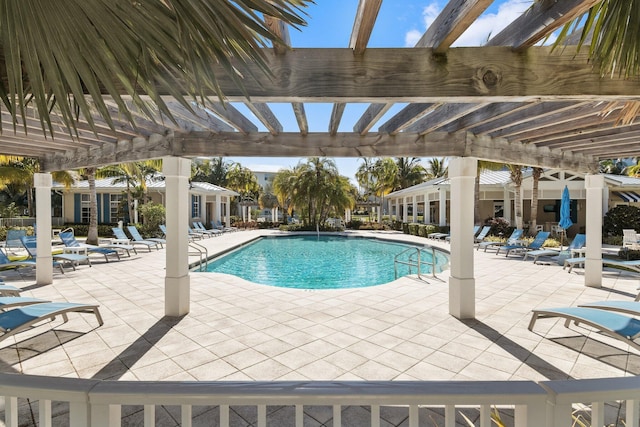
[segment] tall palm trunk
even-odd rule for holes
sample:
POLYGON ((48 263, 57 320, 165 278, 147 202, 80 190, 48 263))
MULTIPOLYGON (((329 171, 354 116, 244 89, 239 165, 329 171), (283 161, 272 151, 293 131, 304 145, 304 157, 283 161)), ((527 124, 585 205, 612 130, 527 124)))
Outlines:
POLYGON ((27 210, 30 217, 35 217, 35 212, 33 200, 34 200, 33 188, 32 184, 27 187, 27 210))
POLYGON ((539 197, 539 193, 538 189, 539 185, 539 180, 542 173, 542 168, 534 167, 532 171, 532 176, 533 180, 532 187, 531 212, 530 219, 531 226, 530 224, 529 234, 532 235, 536 234, 537 222, 538 203, 539 197))
POLYGON ((96 167, 89 167, 85 169, 88 182, 90 195, 89 214, 89 224, 88 233, 86 241, 87 244, 98 245, 98 234, 97 201, 97 196, 95 184, 95 179, 96 167))
POLYGON ((481 224, 482 222, 480 216, 480 178, 481 170, 478 166, 475 179, 474 198, 474 224, 481 224))

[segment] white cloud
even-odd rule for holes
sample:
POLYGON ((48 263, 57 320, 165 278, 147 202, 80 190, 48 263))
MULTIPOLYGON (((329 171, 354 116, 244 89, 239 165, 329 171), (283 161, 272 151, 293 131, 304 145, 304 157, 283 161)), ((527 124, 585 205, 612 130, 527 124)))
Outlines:
MULTIPOLYGON (((438 2, 433 2, 423 8, 422 15, 423 20, 425 29, 429 27, 440 13, 441 9, 438 2)), ((421 37, 424 32, 419 30, 414 29, 409 31, 405 34, 405 47, 414 47, 421 37)))
POLYGON ((485 44, 489 39, 497 34, 532 5, 532 0, 508 0, 499 6, 498 12, 482 15, 469 27, 452 46, 480 46, 485 44))

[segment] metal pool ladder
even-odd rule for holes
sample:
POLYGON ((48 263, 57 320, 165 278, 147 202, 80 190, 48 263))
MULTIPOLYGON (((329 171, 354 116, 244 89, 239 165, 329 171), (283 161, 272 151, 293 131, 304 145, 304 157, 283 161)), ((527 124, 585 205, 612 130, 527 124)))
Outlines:
POLYGON ((417 274, 418 278, 421 278, 421 268, 423 265, 427 265, 431 266, 431 275, 434 279, 436 276, 436 252, 440 252, 449 255, 449 252, 443 249, 425 244, 424 248, 414 247, 408 248, 397 254, 394 258, 394 265, 395 279, 398 279, 398 265, 409 265, 409 275, 413 266, 417 268, 417 274), (431 255, 431 261, 424 260, 422 256, 423 252, 429 252, 431 255), (407 253, 411 253, 406 261, 398 258, 407 253))
POLYGON ((195 242, 191 241, 188 245, 189 245, 189 249, 188 256, 198 256, 200 260, 199 265, 199 271, 206 271, 208 264, 208 251, 206 247, 195 242))

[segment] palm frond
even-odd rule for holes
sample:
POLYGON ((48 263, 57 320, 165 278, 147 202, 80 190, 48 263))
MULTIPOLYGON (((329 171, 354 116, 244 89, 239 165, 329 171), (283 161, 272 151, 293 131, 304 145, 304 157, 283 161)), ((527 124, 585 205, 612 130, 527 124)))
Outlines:
POLYGON ((174 96, 188 111, 192 109, 191 101, 203 101, 212 94, 225 101, 211 63, 221 64, 240 87, 250 75, 242 66, 249 62, 257 64, 263 73, 270 73, 260 48, 280 39, 264 23, 262 15, 267 14, 295 26, 305 25, 299 11, 311 0, 175 0, 136 2, 128 0, 66 0, 62 3, 45 0, 0 1, 0 104, 12 117, 15 130, 19 118, 26 116, 29 106, 37 111, 43 129, 53 134, 52 111, 73 130, 80 115, 93 126, 92 114, 96 113, 113 127, 109 111, 102 95, 107 95, 114 100, 123 116, 135 126, 126 100, 131 99, 133 105, 153 119, 150 113, 152 106, 171 119, 171 113, 163 100, 162 95, 174 96))

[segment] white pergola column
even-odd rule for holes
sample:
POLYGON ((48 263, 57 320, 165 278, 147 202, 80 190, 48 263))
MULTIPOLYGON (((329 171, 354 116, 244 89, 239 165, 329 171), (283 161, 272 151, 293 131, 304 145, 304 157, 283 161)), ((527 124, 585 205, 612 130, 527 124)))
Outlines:
POLYGON ((53 283, 53 264, 51 242, 52 230, 51 209, 52 203, 51 198, 52 176, 48 173, 35 173, 34 177, 36 204, 36 228, 37 232, 36 241, 37 246, 36 261, 36 285, 45 285, 53 283))
POLYGON ((403 210, 402 221, 406 223, 410 222, 409 221, 408 212, 408 204, 407 197, 403 197, 403 210))
POLYGON ((505 220, 510 224, 511 224, 512 218, 511 211, 511 207, 510 192, 508 187, 504 187, 503 206, 503 212, 505 220))
POLYGON ((222 196, 216 193, 215 198, 215 213, 213 217, 214 221, 222 221, 221 204, 221 200, 222 196))
POLYGON ((439 193, 439 225, 442 226, 447 226, 446 209, 447 193, 446 188, 441 187, 438 189, 439 193))
POLYGON ((395 217, 396 221, 401 221, 401 219, 399 216, 400 209, 399 206, 399 198, 396 198, 395 203, 395 217))
POLYGON ((413 199, 412 210, 413 208, 412 217, 412 222, 415 223, 417 222, 418 206, 417 200, 417 196, 415 195, 414 194, 413 199))
POLYGON ((602 283, 602 230, 604 209, 603 208, 603 198, 605 186, 604 176, 600 175, 586 175, 585 179, 586 197, 586 251, 585 274, 585 286, 594 287, 601 287, 602 283))
POLYGON ((449 164, 449 177, 451 184, 451 248, 449 291, 449 313, 458 319, 468 319, 475 318, 475 293, 473 237, 474 213, 474 201, 475 179, 478 161, 474 158, 462 158, 458 157, 451 160, 449 164))
POLYGON ((431 223, 430 210, 430 203, 428 194, 425 193, 424 198, 424 224, 429 224, 431 223))
POLYGON ((225 221, 225 225, 228 227, 232 226, 231 225, 231 196, 227 196, 225 214, 226 214, 225 221))
POLYGON ((191 170, 191 160, 177 157, 164 157, 163 162, 163 172, 165 176, 165 180, 167 201, 166 212, 167 230, 165 292, 165 315, 172 317, 182 316, 188 313, 190 308, 190 282, 188 256, 188 226, 190 218, 188 182, 191 170))

